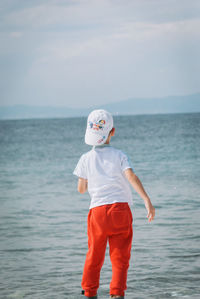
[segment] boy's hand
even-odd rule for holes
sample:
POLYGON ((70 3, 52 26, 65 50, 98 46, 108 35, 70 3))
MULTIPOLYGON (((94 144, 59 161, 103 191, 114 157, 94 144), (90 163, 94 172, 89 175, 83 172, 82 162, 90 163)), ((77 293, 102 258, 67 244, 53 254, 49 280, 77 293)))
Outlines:
POLYGON ((152 222, 150 221, 154 220, 155 214, 155 209, 152 205, 151 203, 150 207, 147 208, 147 213, 148 211, 147 217, 149 222, 152 222))

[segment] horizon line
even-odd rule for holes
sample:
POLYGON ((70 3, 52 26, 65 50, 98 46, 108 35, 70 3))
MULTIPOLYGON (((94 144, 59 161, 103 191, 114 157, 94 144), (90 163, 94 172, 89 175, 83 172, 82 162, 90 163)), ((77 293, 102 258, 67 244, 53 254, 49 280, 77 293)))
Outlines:
MULTIPOLYGON (((17 118, 0 118, 0 121, 9 121, 32 120, 56 120, 61 119, 80 118, 87 118, 87 115, 83 115, 81 116, 57 116, 56 118, 56 116, 38 117, 17 118)), ((148 116, 171 115, 177 115, 196 114, 200 114, 200 111, 196 111, 198 112, 172 112, 164 113, 166 112, 154 113, 148 113, 128 114, 124 114, 112 113, 112 116, 117 117, 136 116, 148 116)))

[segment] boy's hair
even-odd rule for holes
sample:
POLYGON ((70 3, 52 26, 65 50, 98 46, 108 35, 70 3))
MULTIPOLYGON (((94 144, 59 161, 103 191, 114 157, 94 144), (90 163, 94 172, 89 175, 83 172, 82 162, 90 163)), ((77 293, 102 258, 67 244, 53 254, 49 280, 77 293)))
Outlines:
POLYGON ((102 109, 98 110, 95 110, 90 113, 87 120, 87 126, 85 136, 85 143, 89 145, 95 146, 96 145, 101 145, 105 143, 113 127, 113 118, 111 114, 107 111, 102 109))

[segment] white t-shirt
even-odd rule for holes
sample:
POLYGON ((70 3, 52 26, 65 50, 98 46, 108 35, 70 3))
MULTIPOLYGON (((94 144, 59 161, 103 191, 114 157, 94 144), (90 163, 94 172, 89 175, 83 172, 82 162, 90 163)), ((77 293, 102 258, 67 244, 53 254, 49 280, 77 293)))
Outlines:
POLYGON ((116 149, 109 145, 104 145, 102 146, 97 146, 93 147, 90 151, 82 155, 73 173, 80 178, 88 179, 88 191, 91 198, 90 209, 101 205, 110 204, 118 202, 127 202, 132 205, 132 194, 131 189, 129 183, 125 177, 123 172, 127 169, 131 167, 127 156, 120 150, 116 149))

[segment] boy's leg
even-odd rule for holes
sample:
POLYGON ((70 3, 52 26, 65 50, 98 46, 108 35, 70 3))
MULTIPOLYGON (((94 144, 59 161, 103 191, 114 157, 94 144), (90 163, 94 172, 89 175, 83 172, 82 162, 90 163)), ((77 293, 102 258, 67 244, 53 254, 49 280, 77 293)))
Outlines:
POLYGON ((124 292, 127 288, 126 283, 130 257, 131 253, 132 239, 133 232, 132 227, 132 215, 129 207, 128 206, 124 208, 122 204, 121 210, 117 208, 111 211, 111 216, 113 228, 113 233, 109 237, 110 257, 112 265, 112 279, 110 285, 110 294, 124 296, 124 292))
POLYGON ((90 210, 88 217, 88 251, 86 257, 83 273, 82 282, 82 287, 85 292, 85 296, 91 297, 96 295, 99 287, 100 271, 102 267, 104 261, 107 241, 107 237, 104 228, 105 224, 104 221, 105 217, 103 217, 104 211, 104 206, 98 207, 90 210))

